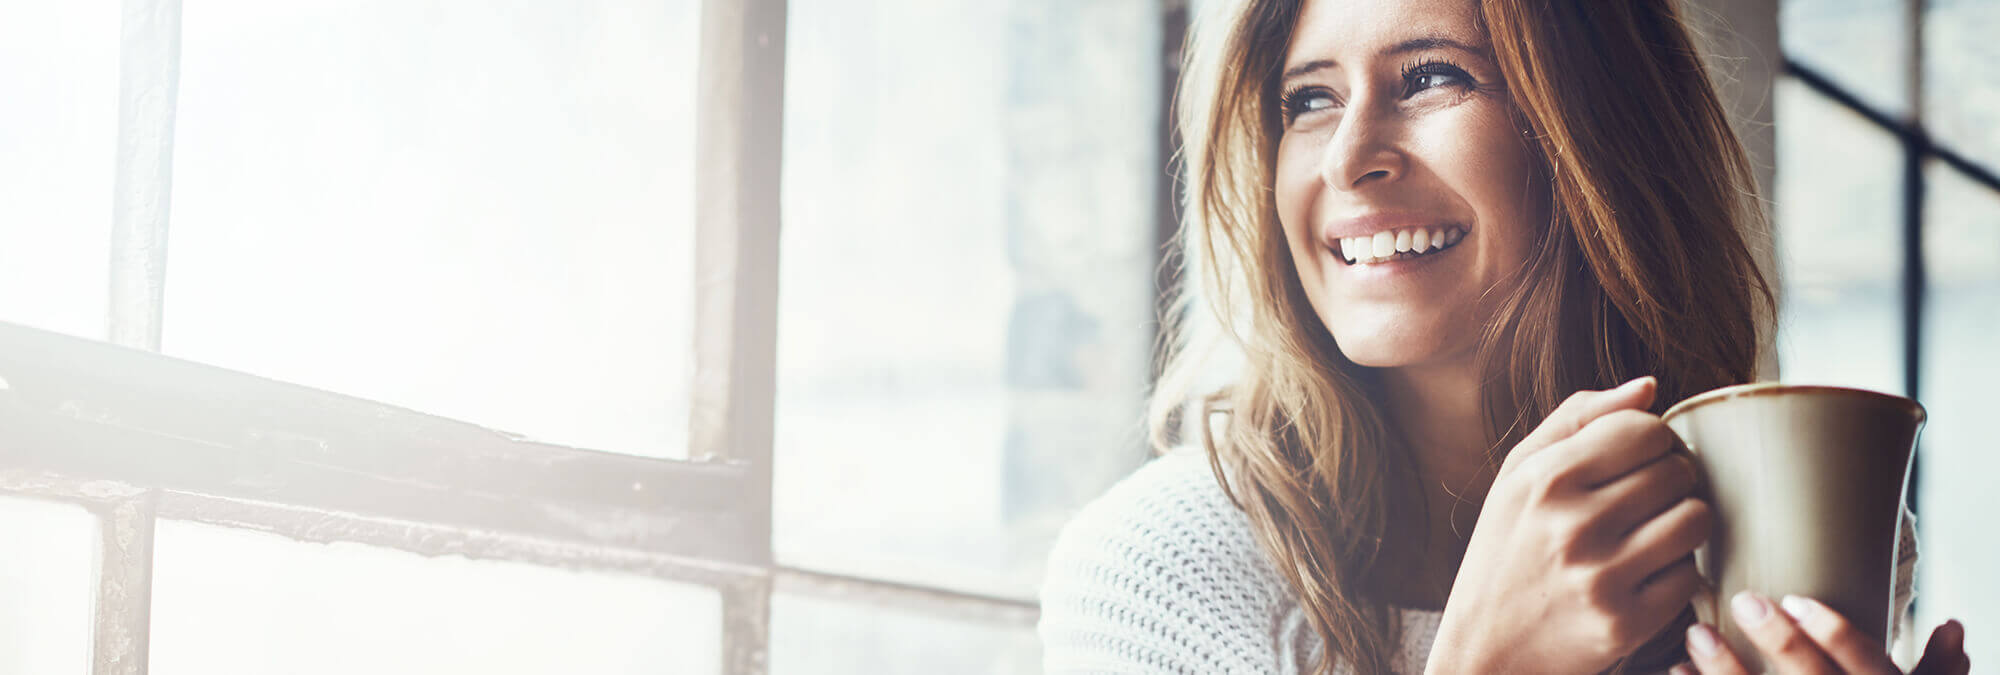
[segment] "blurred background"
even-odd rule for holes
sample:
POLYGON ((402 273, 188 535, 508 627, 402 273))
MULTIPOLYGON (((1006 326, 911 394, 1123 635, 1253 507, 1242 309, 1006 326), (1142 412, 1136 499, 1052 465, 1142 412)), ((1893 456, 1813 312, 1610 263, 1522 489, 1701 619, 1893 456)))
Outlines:
MULTIPOLYGON (((1175 188, 1166 111, 1188 22, 1216 3, 1182 0, 0 0, 0 395, 0 674, 496 673, 1038 673, 1035 598, 1048 545, 1067 516, 1147 458, 1142 421, 1175 188)), ((2000 70, 2000 3, 1989 0, 1688 0, 1775 206, 1781 378, 1913 394, 1930 410, 1911 490, 1923 544, 1914 627, 1962 619, 1974 661, 2000 659, 1998 444, 1985 424, 2000 404, 2000 70)))

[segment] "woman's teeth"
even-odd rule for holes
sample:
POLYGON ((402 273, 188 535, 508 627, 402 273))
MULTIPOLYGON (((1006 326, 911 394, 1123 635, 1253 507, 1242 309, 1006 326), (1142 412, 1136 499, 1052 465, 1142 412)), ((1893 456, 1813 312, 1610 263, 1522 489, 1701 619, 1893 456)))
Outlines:
POLYGON ((1378 232, 1371 236, 1354 237, 1340 240, 1341 255, 1351 264, 1376 263, 1415 257, 1444 250, 1453 246, 1463 238, 1466 229, 1456 225, 1446 225, 1441 227, 1407 229, 1378 232))

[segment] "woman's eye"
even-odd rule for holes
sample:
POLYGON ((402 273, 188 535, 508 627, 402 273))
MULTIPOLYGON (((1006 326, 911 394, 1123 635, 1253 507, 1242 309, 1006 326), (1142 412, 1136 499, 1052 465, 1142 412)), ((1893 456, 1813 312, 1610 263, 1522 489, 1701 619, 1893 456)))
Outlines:
POLYGON ((1470 77, 1463 71, 1451 66, 1432 65, 1413 71, 1406 75, 1406 97, 1438 86, 1463 86, 1471 83, 1470 77))
POLYGON ((1338 104, 1336 99, 1327 91, 1323 89, 1313 88, 1294 92, 1284 97, 1283 105, 1287 122, 1292 121, 1303 115, 1332 108, 1338 104))

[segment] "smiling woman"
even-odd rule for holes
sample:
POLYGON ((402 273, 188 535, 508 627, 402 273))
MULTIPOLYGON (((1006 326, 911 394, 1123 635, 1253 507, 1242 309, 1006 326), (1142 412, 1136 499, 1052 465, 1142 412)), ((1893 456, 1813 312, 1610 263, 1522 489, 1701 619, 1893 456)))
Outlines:
MULTIPOLYGON (((1199 23, 1180 99, 1188 181, 1182 240, 1197 271, 1183 299, 1202 299, 1245 365, 1232 383, 1212 393, 1193 387, 1209 349, 1182 332, 1154 398, 1155 443, 1166 455, 1097 500, 1070 524, 1052 555, 1041 625, 1049 672, 1542 672, 1659 671, 1689 658, 1729 673, 1689 608, 1700 583, 1690 554, 1712 528, 1709 510, 1657 413, 1682 397, 1753 378, 1772 299, 1746 238, 1763 226, 1754 173, 1674 0, 1590 3, 1537 0, 1242 0, 1199 23), (1177 450, 1171 431, 1191 400, 1199 437, 1177 450)), ((1882 645, 1838 639, 1819 645, 1837 653, 1881 656, 1882 645)), ((1827 660, 1815 646, 1786 658, 1827 660)))

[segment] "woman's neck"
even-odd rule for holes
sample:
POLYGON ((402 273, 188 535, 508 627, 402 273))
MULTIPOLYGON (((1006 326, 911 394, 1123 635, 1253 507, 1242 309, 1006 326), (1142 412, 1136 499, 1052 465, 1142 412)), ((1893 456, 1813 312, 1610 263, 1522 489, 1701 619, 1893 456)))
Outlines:
MULTIPOLYGON (((1391 513, 1413 519, 1421 513, 1426 522, 1404 521, 1386 532, 1378 582, 1388 602, 1400 606, 1431 609, 1442 608, 1493 476, 1477 371, 1469 355, 1449 362, 1382 370, 1385 418, 1393 438, 1403 441, 1394 451, 1408 453, 1421 488, 1421 512, 1401 507, 1391 513)), ((1401 504, 1417 506, 1413 498, 1401 504)))
POLYGON ((1446 363, 1386 369, 1381 380, 1385 396, 1385 411, 1390 430, 1405 443, 1403 451, 1410 452, 1427 490, 1438 485, 1462 494, 1472 491, 1482 498, 1492 478, 1478 374, 1469 357, 1446 363))

